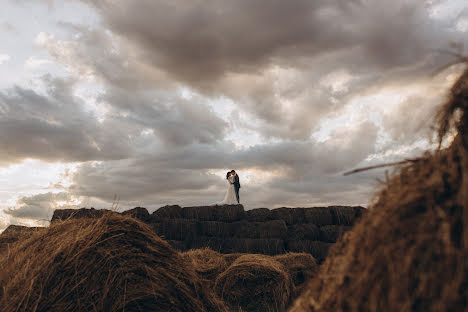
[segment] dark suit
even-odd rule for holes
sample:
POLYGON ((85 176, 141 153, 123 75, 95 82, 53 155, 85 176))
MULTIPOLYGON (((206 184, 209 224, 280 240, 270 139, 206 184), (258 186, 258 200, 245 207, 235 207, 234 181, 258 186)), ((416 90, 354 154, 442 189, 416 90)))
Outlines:
POLYGON ((236 173, 235 177, 234 184, 233 182, 235 189, 237 202, 240 203, 239 198, 239 190, 241 186, 240 187, 239 177, 236 173))

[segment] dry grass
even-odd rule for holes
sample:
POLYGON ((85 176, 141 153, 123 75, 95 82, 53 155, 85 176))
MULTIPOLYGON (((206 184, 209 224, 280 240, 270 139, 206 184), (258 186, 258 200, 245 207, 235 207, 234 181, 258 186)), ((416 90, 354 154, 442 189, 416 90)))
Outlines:
POLYGON ((51 225, 48 229, 40 231, 12 246, 11 252, 0 257, 0 303, 1 311, 50 312, 61 311, 226 311, 224 306, 209 289, 204 289, 193 267, 185 262, 180 254, 157 236, 148 226, 133 218, 112 214, 108 214, 98 219, 73 219, 51 225))
POLYGON ((442 107, 437 119, 438 135, 441 143, 449 134, 454 136, 448 148, 426 153, 419 159, 401 167, 385 182, 372 205, 369 213, 332 248, 328 258, 322 266, 317 279, 313 280, 291 310, 292 311, 465 311, 468 307, 468 136, 468 69, 461 76, 452 88, 447 101, 442 107))

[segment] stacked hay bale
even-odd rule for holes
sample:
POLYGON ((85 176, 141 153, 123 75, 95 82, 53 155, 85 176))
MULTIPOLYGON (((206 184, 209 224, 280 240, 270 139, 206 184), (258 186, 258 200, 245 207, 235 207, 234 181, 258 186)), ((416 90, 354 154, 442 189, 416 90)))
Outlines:
POLYGON ((181 255, 156 235, 148 226, 133 218, 111 214, 105 214, 99 219, 72 219, 62 222, 56 222, 48 228, 33 234, 28 238, 12 245, 10 253, 0 255, 0 306, 2 311, 177 311, 226 311, 224 304, 209 289, 202 287, 202 283, 192 266, 185 261, 181 255))
POLYGON ((308 252, 321 262, 325 259, 329 247, 339 239, 362 214, 365 209, 361 207, 329 207, 307 208, 278 208, 273 210, 262 208, 244 211, 242 205, 232 206, 183 207, 175 206, 166 206, 155 211, 151 216, 152 225, 156 232, 176 248, 181 251, 206 247, 222 253, 256 253, 274 255, 289 252, 308 252))
POLYGON ((292 311, 466 311, 468 305, 468 101, 468 70, 464 71, 450 91, 449 98, 438 115, 439 142, 450 135, 447 148, 425 153, 421 158, 399 168, 385 183, 376 198, 369 213, 332 248, 331 254, 322 266, 318 276, 297 301, 292 311))
MULTIPOLYGON (((281 208, 273 209, 261 208, 245 211, 242 205, 221 206, 182 207, 175 205, 158 208, 151 216, 145 208, 139 207, 121 213, 131 216, 149 224, 156 233, 178 250, 183 251, 206 247, 222 253, 255 253, 271 255, 282 254, 288 252, 304 252, 309 253, 320 262, 324 260, 327 254, 329 247, 339 239, 366 210, 361 207, 344 207, 340 206, 305 208, 281 208)), ((83 208, 78 210, 68 209, 55 211, 51 223, 72 218, 96 218, 108 213, 118 214, 116 212, 83 208)))

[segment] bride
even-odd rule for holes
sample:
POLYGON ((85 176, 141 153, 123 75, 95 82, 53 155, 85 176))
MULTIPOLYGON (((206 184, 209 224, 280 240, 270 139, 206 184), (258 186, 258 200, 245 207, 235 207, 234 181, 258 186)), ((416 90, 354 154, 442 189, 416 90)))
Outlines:
POLYGON ((235 179, 234 175, 230 172, 229 171, 226 175, 226 179, 228 183, 228 188, 225 197, 223 201, 216 204, 217 205, 237 205, 238 203, 236 197, 235 189, 234 184, 235 179))

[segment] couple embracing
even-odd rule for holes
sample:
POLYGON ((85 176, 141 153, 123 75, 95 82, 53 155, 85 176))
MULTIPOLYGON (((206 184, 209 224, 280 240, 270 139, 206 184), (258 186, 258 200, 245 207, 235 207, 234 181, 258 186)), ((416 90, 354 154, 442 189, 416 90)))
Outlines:
POLYGON ((223 201, 216 204, 217 205, 235 205, 240 203, 239 200, 239 190, 241 186, 240 187, 239 177, 235 171, 234 169, 226 174, 226 179, 228 183, 228 188, 225 197, 223 201))

